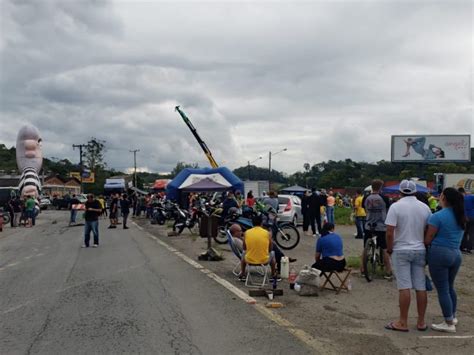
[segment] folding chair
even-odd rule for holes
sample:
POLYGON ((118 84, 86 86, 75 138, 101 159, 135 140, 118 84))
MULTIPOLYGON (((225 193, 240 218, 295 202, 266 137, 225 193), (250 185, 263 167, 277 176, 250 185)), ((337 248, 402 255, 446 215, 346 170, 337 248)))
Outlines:
POLYGON ((353 269, 347 268, 340 272, 334 271, 326 271, 322 272, 320 276, 325 278, 325 282, 323 284, 321 288, 336 291, 336 294, 339 294, 341 290, 349 291, 348 284, 347 286, 347 281, 353 269), (331 279, 334 274, 337 279, 331 279))
POLYGON ((270 261, 266 264, 251 264, 247 263, 247 273, 245 285, 250 288, 263 288, 268 282, 268 275, 270 263, 270 261), (263 277, 261 283, 257 283, 253 276, 252 275, 252 269, 256 269, 256 270, 258 274, 259 275, 263 277))
POLYGON ((233 269, 233 271, 232 271, 235 276, 237 276, 240 274, 240 270, 242 255, 240 251, 236 246, 233 241, 232 236, 229 230, 226 230, 226 234, 228 243, 231 249, 234 254, 239 260, 238 262, 233 269))

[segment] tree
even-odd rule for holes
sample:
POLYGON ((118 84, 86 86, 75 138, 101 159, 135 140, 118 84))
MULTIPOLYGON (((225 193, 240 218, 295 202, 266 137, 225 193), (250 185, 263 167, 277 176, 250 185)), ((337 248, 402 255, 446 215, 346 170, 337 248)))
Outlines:
POLYGON ((84 159, 88 168, 95 172, 97 168, 101 168, 101 169, 105 168, 106 164, 104 161, 104 155, 106 151, 105 145, 106 141, 97 139, 97 138, 92 137, 88 142, 84 154, 83 152, 84 159))
POLYGON ((183 162, 179 161, 176 165, 171 172, 171 176, 174 177, 178 175, 181 171, 187 168, 195 168, 193 169, 199 168, 199 165, 196 163, 190 164, 183 162))

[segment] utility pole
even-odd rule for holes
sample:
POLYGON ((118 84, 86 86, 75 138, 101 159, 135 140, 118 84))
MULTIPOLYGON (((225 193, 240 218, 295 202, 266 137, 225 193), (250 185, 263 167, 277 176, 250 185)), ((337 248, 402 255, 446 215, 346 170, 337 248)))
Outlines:
POLYGON ((269 190, 271 190, 271 170, 272 170, 271 166, 272 154, 274 155, 274 156, 283 152, 287 151, 287 148, 285 148, 275 153, 273 153, 270 150, 269 153, 269 186, 269 190))
POLYGON ((87 147, 87 144, 77 144, 79 145, 73 144, 72 146, 74 151, 76 147, 77 148, 79 149, 80 157, 80 192, 83 193, 83 176, 82 178, 83 172, 83 148, 87 147))
POLYGON ((137 173, 136 168, 137 170, 136 159, 136 153, 141 151, 138 149, 136 149, 128 151, 134 154, 134 172, 133 183, 135 188, 137 188, 137 173))
POLYGON ((269 184, 269 190, 271 190, 271 163, 272 153, 273 152, 269 151, 269 174, 268 178, 269 184))

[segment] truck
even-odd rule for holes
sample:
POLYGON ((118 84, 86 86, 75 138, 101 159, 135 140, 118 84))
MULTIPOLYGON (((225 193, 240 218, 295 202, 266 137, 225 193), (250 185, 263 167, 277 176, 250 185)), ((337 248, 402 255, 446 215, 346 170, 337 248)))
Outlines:
POLYGON ((250 191, 252 191, 254 197, 262 197, 264 192, 268 193, 269 191, 269 181, 244 181, 244 192, 245 196, 250 191))
POLYGON ((127 191, 129 184, 124 177, 115 177, 107 179, 104 185, 104 196, 109 196, 114 193, 118 193, 121 194, 127 191))
POLYGON ((440 193, 444 188, 451 187, 458 188, 463 187, 467 192, 474 193, 474 173, 462 173, 458 174, 454 173, 441 173, 435 174, 436 180, 436 188, 440 193))

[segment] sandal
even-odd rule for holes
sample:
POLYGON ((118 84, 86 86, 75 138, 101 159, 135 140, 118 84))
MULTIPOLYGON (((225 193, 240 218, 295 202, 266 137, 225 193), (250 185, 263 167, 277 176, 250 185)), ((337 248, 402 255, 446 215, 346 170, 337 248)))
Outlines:
POLYGON ((409 332, 409 330, 407 329, 398 328, 394 326, 395 322, 391 322, 386 325, 385 324, 385 329, 394 331, 405 332, 409 332))

